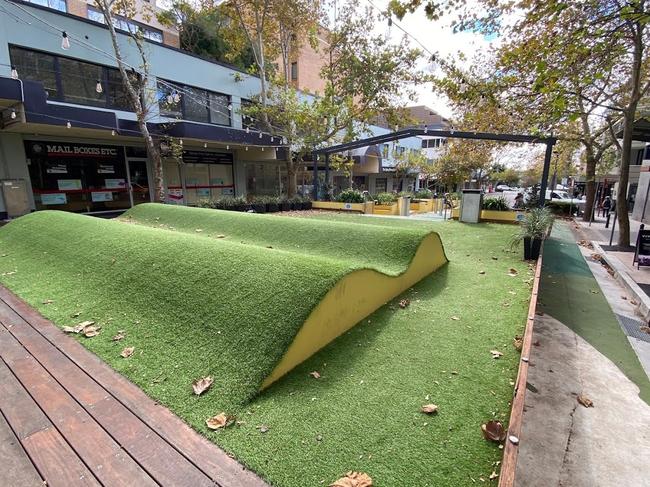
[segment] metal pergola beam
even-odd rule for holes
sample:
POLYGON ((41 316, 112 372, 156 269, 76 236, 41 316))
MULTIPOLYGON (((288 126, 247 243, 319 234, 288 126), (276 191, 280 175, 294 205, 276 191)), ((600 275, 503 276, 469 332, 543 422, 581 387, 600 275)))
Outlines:
POLYGON ((546 144, 546 148, 542 178, 540 185, 539 206, 544 207, 553 147, 557 143, 557 138, 550 136, 545 137, 522 134, 503 134, 449 130, 431 130, 422 128, 409 128, 374 137, 314 150, 313 183, 313 196, 316 201, 318 194, 318 154, 324 154, 328 163, 329 155, 356 149, 412 137, 431 137, 454 138, 476 140, 485 140, 506 142, 527 143, 546 144))

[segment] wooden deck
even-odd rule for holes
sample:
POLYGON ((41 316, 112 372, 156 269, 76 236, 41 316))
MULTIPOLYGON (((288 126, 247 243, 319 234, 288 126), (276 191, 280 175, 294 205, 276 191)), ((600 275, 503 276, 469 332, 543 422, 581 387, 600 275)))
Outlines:
POLYGON ((147 486, 165 485, 180 486, 261 487, 267 485, 163 407, 145 395, 139 388, 117 373, 6 289, 0 286, 0 460, 2 485, 13 486, 147 486))

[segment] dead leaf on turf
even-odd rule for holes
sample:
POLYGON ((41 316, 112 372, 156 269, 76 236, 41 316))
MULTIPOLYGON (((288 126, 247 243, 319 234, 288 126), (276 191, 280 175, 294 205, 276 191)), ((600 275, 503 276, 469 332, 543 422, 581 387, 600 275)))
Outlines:
POLYGON ((479 271, 480 276, 481 275, 485 275, 483 274, 487 273, 483 270, 479 271))
POLYGON ((269 427, 266 425, 263 424, 257 427, 257 428, 260 432, 261 433, 265 433, 269 431, 269 427))
POLYGON ((229 426, 236 419, 232 416, 228 416, 226 413, 222 413, 207 419, 206 422, 207 427, 212 430, 217 430, 229 426))
POLYGON ((220 239, 225 238, 226 236, 222 234, 218 234, 220 235, 216 235, 215 238, 220 239))
POLYGON ((577 401, 586 408, 593 407, 593 401, 586 396, 582 394, 581 394, 577 396, 577 401))
POLYGON ((133 347, 127 347, 123 349, 121 353, 120 352, 121 357, 126 358, 130 357, 134 352, 135 348, 133 347))
POLYGON ((402 299, 399 303, 399 307, 403 309, 409 306, 410 304, 410 300, 408 299, 402 299))
POLYGON ((333 483, 328 486, 330 487, 372 487, 373 485, 371 477, 365 473, 359 472, 350 471, 343 477, 337 480, 333 483))
POLYGON ((513 340, 513 344, 516 350, 521 351, 521 350, 523 346, 523 340, 521 336, 515 336, 513 340))
POLYGON ((451 316, 451 320, 457 321, 461 319, 460 318, 456 316, 451 316))
POLYGON ((317 379, 321 378, 321 374, 317 371, 313 371, 309 373, 309 375, 316 379, 317 379))
POLYGON ((504 441, 507 435, 507 432, 500 421, 491 420, 481 425, 481 430, 485 439, 490 441, 499 442, 504 441))
POLYGON ((650 326, 640 326, 640 331, 643 332, 650 334, 650 326))
POLYGON ((81 312, 82 311, 78 311, 76 312, 71 315, 72 318, 76 318, 80 316, 81 312))
POLYGON ((213 378, 209 376, 192 381, 192 387, 195 395, 200 395, 204 392, 209 389, 213 382, 213 378))
POLYGON ((203 232, 203 229, 198 228, 194 230, 198 233, 203 232))
POLYGON ((427 414, 434 414, 438 412, 438 406, 434 404, 426 404, 428 405, 423 405, 421 408, 421 412, 427 414))
POLYGON ((495 359, 496 359, 500 358, 503 354, 503 353, 497 350, 490 350, 491 355, 492 353, 492 358, 495 359))
POLYGON ((516 269, 512 268, 510 268, 508 272, 508 275, 512 277, 512 276, 516 276, 518 275, 518 271, 516 269))
POLYGON ((51 299, 47 299, 43 301, 42 304, 46 305, 48 304, 52 304, 54 301, 51 299))
POLYGON ((112 340, 115 341, 120 341, 125 338, 125 331, 123 330, 119 330, 117 334, 112 337, 112 340))
POLYGON ((499 474, 496 473, 496 471, 493 471, 489 477, 490 480, 493 480, 499 477, 499 474))
POLYGON ((74 333, 78 334, 79 333, 87 326, 82 323, 80 324, 73 326, 75 327, 67 326, 63 326, 63 331, 66 333, 74 333))
POLYGON ((85 327, 84 327, 82 331, 83 335, 87 338, 91 338, 95 336, 99 335, 101 327, 99 326, 90 325, 85 327))

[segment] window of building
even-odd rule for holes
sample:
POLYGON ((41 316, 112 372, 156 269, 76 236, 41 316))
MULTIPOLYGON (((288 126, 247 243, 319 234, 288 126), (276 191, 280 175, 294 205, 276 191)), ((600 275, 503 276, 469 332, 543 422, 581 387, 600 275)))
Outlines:
POLYGON ((28 2, 39 5, 43 6, 63 12, 67 13, 67 6, 65 0, 27 0, 28 2))
MULTIPOLYGON (((248 128, 252 130, 261 130, 261 124, 257 123, 257 121, 251 117, 242 114, 242 125, 244 129, 248 128)), ((254 103, 250 100, 242 99, 241 104, 242 109, 245 109, 254 103)), ((240 112, 241 114, 241 109, 240 112)))
POLYGON ((230 103, 230 97, 226 95, 212 92, 205 90, 176 83, 159 81, 157 88, 160 114, 167 117, 220 125, 231 126, 231 119, 228 107, 230 103))
MULTIPOLYGON (((120 16, 114 16, 113 21, 114 28, 133 34, 141 32, 144 38, 155 42, 162 43, 163 41, 163 34, 160 30, 150 27, 120 16)), ((89 6, 87 10, 88 19, 100 23, 105 24, 105 19, 101 11, 89 6)))
POLYGON ((375 181, 375 191, 376 193, 380 193, 387 192, 387 178, 376 178, 375 181))
POLYGON ((95 64, 60 56, 56 56, 15 46, 10 46, 10 54, 11 64, 15 66, 21 79, 41 82, 45 88, 49 100, 62 101, 76 104, 87 105, 132 111, 128 96, 122 82, 118 69, 95 64), (102 86, 102 93, 97 93, 96 88, 98 80, 102 86))
POLYGON ((291 80, 295 81, 298 80, 298 63, 296 62, 292 62, 291 65, 291 80))

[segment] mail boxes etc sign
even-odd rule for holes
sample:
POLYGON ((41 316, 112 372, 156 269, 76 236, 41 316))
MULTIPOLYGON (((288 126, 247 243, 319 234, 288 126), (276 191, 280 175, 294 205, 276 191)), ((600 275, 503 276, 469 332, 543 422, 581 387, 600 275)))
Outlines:
POLYGON ((92 158, 115 159, 120 158, 122 147, 64 143, 52 142, 28 142, 28 152, 29 156, 35 158, 39 157, 68 158, 92 158))

